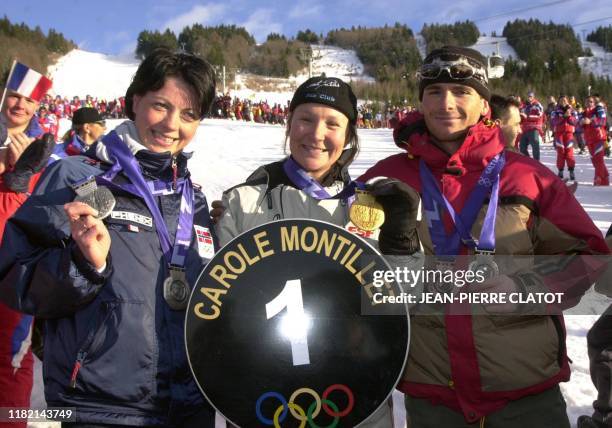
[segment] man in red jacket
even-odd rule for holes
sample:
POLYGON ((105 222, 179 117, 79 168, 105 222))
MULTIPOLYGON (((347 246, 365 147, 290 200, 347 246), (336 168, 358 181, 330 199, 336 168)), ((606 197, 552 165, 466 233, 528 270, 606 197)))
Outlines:
POLYGON ((522 133, 519 145, 520 152, 529 157, 528 146, 531 145, 533 158, 539 161, 540 157, 540 144, 543 134, 542 126, 544 121, 544 111, 542 105, 535 97, 534 91, 528 93, 527 101, 521 109, 521 123, 522 133))
MULTIPOLYGON (((0 150, 0 239, 3 234, 6 222, 21 205, 32 191, 47 160, 54 146, 54 137, 49 134, 44 136, 35 114, 38 108, 40 99, 33 99, 23 94, 8 90, 0 114, 0 126, 7 127, 1 142, 3 146, 0 150)), ((31 390, 33 385, 33 356, 30 348, 33 317, 15 311, 0 303, 0 408, 29 407, 31 390)), ((0 423, 1 428, 26 428, 26 422, 18 423, 0 423)))
POLYGON ((575 166, 574 151, 574 136, 575 128, 578 123, 578 117, 577 113, 569 103, 567 95, 560 95, 557 109, 553 111, 551 119, 553 129, 554 143, 557 153, 557 159, 558 177, 563 178, 565 165, 567 164, 570 180, 575 180, 574 170, 575 166))
POLYGON ((609 186, 609 174, 604 160, 605 144, 607 136, 606 127, 606 111, 603 103, 596 103, 595 97, 589 96, 586 101, 585 108, 581 121, 584 131, 584 135, 595 171, 594 186, 609 186))
MULTIPOLYGON (((598 229, 562 181, 538 161, 505 149, 501 129, 488 119, 490 94, 485 58, 474 49, 446 46, 430 52, 419 71, 419 85, 422 114, 412 114, 404 119, 394 133, 396 144, 407 152, 384 159, 367 171, 361 178, 384 208, 386 220, 380 228, 379 247, 383 253, 399 256, 413 254, 421 245, 425 253, 441 261, 461 254, 476 258, 493 254, 513 256, 528 255, 560 255, 554 259, 567 261, 553 282, 544 272, 534 270, 494 276, 478 287, 482 290, 530 295, 536 290, 553 290, 572 297, 579 296, 592 284, 593 277, 584 266, 577 266, 572 281, 559 280, 558 276, 581 261, 560 256, 567 254, 608 254, 608 249, 598 229), (369 179, 379 176, 390 178, 373 182, 369 179), (490 209, 489 200, 499 201, 490 209), (422 218, 416 217, 420 205, 422 218)), ((452 305, 439 313, 411 316, 410 352, 405 372, 398 388, 406 394, 406 407, 411 426, 421 428, 473 427, 514 428, 518 426, 569 428, 566 406, 557 383, 569 380, 570 369, 565 346, 565 329, 562 315, 548 315, 543 312, 527 315, 515 314, 516 306, 490 305, 486 306, 500 315, 473 314, 471 305, 456 314, 452 305)))

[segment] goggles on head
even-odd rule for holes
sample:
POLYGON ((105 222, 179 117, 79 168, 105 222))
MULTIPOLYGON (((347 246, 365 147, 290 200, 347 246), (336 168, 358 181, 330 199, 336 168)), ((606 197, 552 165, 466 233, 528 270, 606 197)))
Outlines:
POLYGON ((464 57, 457 57, 457 60, 442 60, 439 58, 435 58, 432 62, 422 65, 417 74, 418 79, 437 79, 444 70, 452 80, 465 80, 475 78, 487 84, 488 80, 486 70, 482 67, 473 65, 464 57))

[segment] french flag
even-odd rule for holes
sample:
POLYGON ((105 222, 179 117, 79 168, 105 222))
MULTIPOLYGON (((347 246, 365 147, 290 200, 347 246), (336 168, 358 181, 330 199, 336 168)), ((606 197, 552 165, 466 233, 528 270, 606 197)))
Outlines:
POLYGON ((52 81, 36 71, 19 62, 15 61, 11 70, 6 88, 19 94, 40 102, 49 89, 52 87, 52 81))

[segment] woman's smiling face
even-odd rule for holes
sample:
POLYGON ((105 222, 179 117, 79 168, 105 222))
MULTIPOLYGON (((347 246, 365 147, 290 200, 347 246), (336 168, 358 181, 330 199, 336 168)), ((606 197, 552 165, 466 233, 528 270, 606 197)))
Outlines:
POLYGON ((191 87, 180 78, 168 77, 163 87, 156 91, 150 91, 141 96, 134 94, 133 103, 134 121, 141 143, 150 150, 158 153, 169 152, 175 154, 181 151, 193 138, 200 123, 200 113, 191 87))
POLYGON ((349 120, 345 115, 336 109, 315 103, 305 103, 298 106, 292 113, 289 134, 289 143, 291 155, 298 164, 312 177, 319 180, 328 172, 341 155, 345 145, 349 120))

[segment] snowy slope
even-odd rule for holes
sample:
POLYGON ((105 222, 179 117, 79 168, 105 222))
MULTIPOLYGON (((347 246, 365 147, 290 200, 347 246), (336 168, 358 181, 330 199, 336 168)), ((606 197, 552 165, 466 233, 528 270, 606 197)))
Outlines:
MULTIPOLYGON (((53 93, 70 97, 77 95, 83 98, 88 94, 103 99, 113 99, 124 95, 138 65, 138 61, 127 56, 112 56, 75 49, 60 59, 57 64, 49 67, 48 71, 54 81, 53 93)), ((288 79, 270 78, 245 74, 237 74, 234 80, 226 82, 232 96, 254 99, 266 99, 271 103, 285 104, 297 86, 307 79, 307 69, 303 72, 288 79), (270 89, 261 90, 249 83, 253 77, 262 82, 270 89)), ((354 51, 331 46, 312 45, 313 52, 312 75, 323 74, 338 77, 348 81, 356 81, 375 82, 372 77, 364 74, 364 67, 354 51)), ((607 53, 598 44, 584 41, 583 46, 590 48, 594 57, 579 57, 579 63, 585 72, 591 72, 598 76, 608 76, 612 78, 612 53, 607 53)), ((498 51, 503 59, 519 57, 504 37, 481 36, 472 47, 488 57, 498 51)), ((424 58, 427 47, 422 36, 417 33, 416 38, 420 54, 424 58)))
MULTIPOLYGON (((238 73, 232 82, 228 82, 227 86, 231 95, 242 99, 261 100, 266 100, 270 103, 278 103, 283 105, 290 100, 294 90, 308 78, 308 68, 299 73, 286 79, 259 76, 243 73, 238 73), (267 90, 258 90, 257 86, 275 87, 275 91, 267 90)), ((353 81, 360 81, 374 83, 375 79, 364 73, 364 67, 354 51, 332 46, 318 45, 311 45, 312 51, 312 76, 324 74, 329 77, 338 77, 348 82, 353 81)))
MULTIPOLYGON (((498 54, 504 59, 513 58, 517 60, 518 56, 513 48, 508 43, 505 37, 480 36, 475 44, 469 47, 478 51, 485 56, 497 55, 498 54)), ((422 58, 425 58, 427 50, 427 45, 425 40, 419 32, 415 37, 417 45, 417 47, 422 58)))
POLYGON ((373 83, 374 79, 370 76, 364 74, 364 67, 354 50, 348 50, 333 46, 315 45, 311 45, 313 53, 313 62, 312 67, 313 75, 319 75, 324 73, 327 76, 337 77, 347 81, 356 80, 364 81, 373 83))
POLYGON ((595 43, 584 41, 582 44, 584 49, 589 48, 594 55, 591 57, 578 57, 579 64, 584 73, 592 73, 596 76, 612 78, 612 52, 606 53, 603 47, 595 43))
POLYGON ((517 53, 507 41, 505 37, 480 36, 476 44, 469 47, 475 49, 485 56, 490 56, 498 54, 505 60, 510 58, 517 59, 518 57, 517 53))
POLYGON ((75 49, 59 59, 55 65, 49 67, 48 71, 53 80, 53 93, 69 97, 78 96, 84 99, 87 94, 103 99, 114 99, 124 95, 138 66, 139 61, 124 57, 112 56, 75 49))
MULTIPOLYGON (((57 63, 49 67, 48 72, 54 82, 52 93, 70 97, 77 95, 82 98, 89 94, 100 99, 113 99, 124 95, 140 61, 124 56, 112 56, 75 49, 59 59, 57 63)), ((233 80, 227 80, 226 85, 231 95, 243 99, 266 100, 270 103, 285 104, 297 86, 308 78, 308 70, 304 69, 302 73, 287 79, 271 78, 238 73, 233 80), (269 90, 258 90, 254 84, 250 86, 249 82, 254 80, 270 88, 269 90)), ((312 45, 313 53, 313 75, 319 75, 323 73, 328 76, 338 77, 348 81, 358 81, 374 82, 373 78, 365 74, 363 65, 353 50, 347 50, 332 46, 312 45)), ((219 81, 218 91, 222 91, 222 85, 219 81)))
MULTIPOLYGON (((592 73, 596 76, 612 78, 612 52, 606 53, 602 47, 596 43, 584 41, 582 44, 584 49, 589 48, 594 55, 591 57, 579 57, 578 61, 583 73, 592 73)), ((490 56, 494 54, 499 54, 504 60, 509 58, 518 59, 517 53, 507 41, 505 37, 480 36, 476 44, 469 47, 477 50, 485 56, 490 56)), ((416 35, 417 45, 422 56, 423 56, 426 50, 426 43, 420 34, 416 35)))
POLYGON ((419 33, 415 35, 416 45, 417 43, 417 48, 421 57, 421 60, 425 58, 427 54, 427 44, 424 38, 421 34, 422 33, 419 33))

